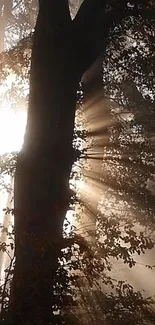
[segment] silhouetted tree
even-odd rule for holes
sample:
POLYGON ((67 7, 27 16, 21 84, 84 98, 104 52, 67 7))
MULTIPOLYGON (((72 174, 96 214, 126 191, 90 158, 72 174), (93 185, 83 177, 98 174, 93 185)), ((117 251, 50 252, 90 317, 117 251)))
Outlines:
MULTIPOLYGON (((17 324, 54 324, 73 323, 72 319, 67 320, 68 310, 60 315, 59 311, 74 302, 67 293, 69 281, 67 270, 61 265, 62 251, 66 254, 65 259, 65 265, 71 258, 73 248, 77 244, 83 259, 72 261, 71 270, 78 270, 85 274, 88 282, 99 280, 102 273, 103 280, 114 288, 112 281, 105 275, 104 270, 111 269, 109 257, 120 258, 130 266, 134 265, 132 254, 153 247, 153 242, 145 236, 142 231, 138 236, 132 226, 125 226, 121 232, 117 221, 111 216, 107 219, 103 216, 102 210, 97 217, 98 225, 98 234, 105 236, 102 242, 98 236, 93 249, 75 234, 71 239, 63 238, 63 226, 72 193, 69 187, 69 181, 71 170, 75 157, 75 150, 72 146, 74 130, 77 92, 81 78, 85 88, 88 81, 86 72, 101 55, 106 65, 102 68, 108 72, 108 59, 116 55, 115 62, 118 72, 122 63, 126 73, 126 85, 123 94, 119 91, 122 105, 135 109, 131 99, 132 95, 130 90, 132 85, 139 96, 139 84, 135 84, 139 75, 139 67, 144 68, 144 74, 147 80, 148 73, 143 62, 136 66, 136 58, 133 64, 137 73, 130 82, 129 65, 130 61, 128 56, 132 54, 126 43, 125 32, 132 33, 132 29, 138 30, 139 34, 143 25, 147 27, 154 25, 154 3, 143 0, 135 1, 117 1, 84 0, 73 21, 70 15, 68 0, 40 0, 38 16, 34 34, 29 36, 23 40, 13 49, 7 52, 5 58, 7 66, 21 75, 21 66, 25 68, 22 72, 25 77, 29 61, 29 53, 25 55, 25 49, 32 49, 30 76, 30 90, 27 123, 23 147, 18 155, 15 176, 14 208, 15 222, 15 266, 11 289, 9 309, 5 322, 10 325, 17 324), (17 59, 12 66, 10 60, 14 53, 17 59), (121 55, 121 60, 117 60, 117 53, 121 55), (127 244, 127 249, 123 244, 127 244)), ((108 301, 106 311, 100 306, 107 320, 112 323, 120 310, 122 319, 117 319, 118 324, 125 324, 124 314, 135 316, 135 322, 144 319, 145 314, 153 324, 153 315, 145 306, 149 305, 138 293, 136 297, 139 313, 137 317, 133 313, 134 308, 131 304, 133 292, 130 287, 122 287, 120 282, 116 290, 118 300, 111 294, 104 302, 108 301), (127 292, 123 297, 121 292, 127 288, 127 292)), ((120 99, 117 95, 118 87, 109 76, 108 85, 111 90, 112 100, 120 99)), ((102 291, 98 290, 95 295, 101 300, 103 295, 102 291)), ((136 46, 136 54, 139 58, 142 52, 136 46)), ((107 73, 103 73, 103 80, 106 85, 107 73)), ((141 93, 138 98, 139 103, 143 101, 141 93)), ((90 302, 90 311, 94 310, 94 305, 90 302)), ((0 74, 5 77, 4 66, 0 74)), ((105 86, 105 93, 109 93, 105 86)), ((121 80, 123 88, 123 76, 121 80)), ((130 322, 134 320, 131 316, 130 322)))

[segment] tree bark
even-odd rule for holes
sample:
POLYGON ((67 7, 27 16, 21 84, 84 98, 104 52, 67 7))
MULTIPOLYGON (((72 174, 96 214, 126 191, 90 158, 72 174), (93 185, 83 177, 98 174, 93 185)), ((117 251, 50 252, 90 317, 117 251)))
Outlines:
POLYGON ((58 267, 58 258, 61 247, 62 232, 64 219, 67 211, 70 197, 69 180, 73 159, 72 141, 73 137, 76 102, 76 93, 79 80, 79 76, 76 66, 76 57, 68 5, 66 0, 62 1, 61 11, 59 10, 58 1, 46 0, 40 2, 40 9, 37 21, 33 43, 30 85, 30 94, 27 125, 23 147, 18 157, 15 178, 15 253, 16 258, 9 313, 10 317, 8 321, 12 324, 25 324, 29 322, 35 324, 50 324, 54 302, 53 286, 55 282, 56 271, 58 267))
POLYGON ((58 259, 62 245, 62 232, 64 219, 67 211, 70 197, 69 180, 74 155, 72 145, 76 104, 76 91, 82 75, 97 57, 98 52, 94 52, 92 43, 87 34, 81 37, 80 21, 74 24, 71 19, 68 6, 68 0, 61 0, 61 7, 58 0, 39 0, 40 7, 34 35, 31 64, 30 93, 27 124, 23 147, 18 157, 15 178, 15 255, 16 259, 11 291, 8 324, 38 324, 50 324, 52 316, 52 308, 55 303, 54 288, 56 273, 58 266, 58 259))

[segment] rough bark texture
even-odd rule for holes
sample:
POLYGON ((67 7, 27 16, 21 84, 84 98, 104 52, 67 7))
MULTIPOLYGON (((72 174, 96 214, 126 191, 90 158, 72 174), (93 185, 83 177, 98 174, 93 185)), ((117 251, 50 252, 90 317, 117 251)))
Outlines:
POLYGON ((62 1, 61 12, 57 1, 49 1, 41 2, 34 38, 33 45, 30 87, 30 96, 27 126, 23 148, 18 157, 15 179, 15 221, 16 261, 14 277, 12 287, 10 311, 12 324, 25 324, 29 321, 34 324, 49 323, 51 318, 53 301, 52 295, 54 278, 58 263, 58 257, 61 245, 62 228, 70 196, 68 183, 73 159, 72 144, 76 103, 76 93, 79 77, 76 71, 75 50, 72 41, 72 31, 70 27, 71 22, 66 1, 62 1))
MULTIPOLYGON (((79 17, 77 23, 72 23, 70 16, 67 0, 39 0, 40 8, 34 35, 31 70, 28 118, 23 148, 18 157, 15 179, 15 249, 16 262, 12 287, 9 313, 10 317, 6 324, 50 324, 52 314, 53 296, 53 286, 61 245, 63 223, 68 206, 70 196, 69 185, 69 178, 73 160, 73 151, 72 146, 76 101, 76 92, 81 76, 95 58, 96 50, 91 52, 92 42, 86 39, 86 34, 81 33, 79 17)), ((81 11, 81 22, 83 19, 83 12, 81 11)))

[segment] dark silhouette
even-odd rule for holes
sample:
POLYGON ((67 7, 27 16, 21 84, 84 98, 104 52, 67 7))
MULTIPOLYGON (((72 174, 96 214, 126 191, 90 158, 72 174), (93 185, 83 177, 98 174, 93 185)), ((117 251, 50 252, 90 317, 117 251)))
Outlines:
MULTIPOLYGON (((64 221, 72 193, 69 187, 69 181, 71 170, 75 157, 75 151, 72 146, 74 130, 77 91, 81 78, 86 87, 87 80, 86 72, 100 56, 106 56, 106 49, 111 40, 112 35, 111 31, 125 19, 129 17, 141 17, 153 19, 153 5, 147 6, 144 1, 120 1, 119 6, 116 1, 85 0, 72 21, 69 10, 68 0, 39 0, 39 11, 33 39, 30 79, 30 93, 28 111, 28 117, 23 147, 18 156, 15 175, 15 203, 14 207, 15 221, 15 264, 8 315, 6 321, 7 325, 50 324, 63 324, 63 320, 52 314, 53 306, 58 305, 55 290, 60 279, 64 278, 63 285, 67 287, 64 271, 60 269, 58 281, 59 258, 63 249, 69 245, 62 235, 64 221)), ((133 266, 127 251, 119 252, 115 248, 110 255, 115 257, 120 255, 128 264, 133 266)), ((153 248, 152 241, 146 242, 142 235, 145 247, 153 248)), ((93 256, 88 249, 89 260, 93 260, 93 256)), ((73 320, 67 320, 65 324, 73 324, 73 320)), ((96 293, 101 300, 102 296, 100 291, 96 293)), ((131 251, 135 252, 138 248, 132 247, 131 251)), ((139 240, 132 232, 134 240, 139 240)), ((113 238, 118 235, 116 230, 113 238)), ((105 252, 108 258, 109 251, 105 252)), ((114 312, 113 322, 116 317, 114 312)), ((101 249, 105 248, 102 244, 101 249)), ((122 240, 131 240, 127 238, 122 240)))

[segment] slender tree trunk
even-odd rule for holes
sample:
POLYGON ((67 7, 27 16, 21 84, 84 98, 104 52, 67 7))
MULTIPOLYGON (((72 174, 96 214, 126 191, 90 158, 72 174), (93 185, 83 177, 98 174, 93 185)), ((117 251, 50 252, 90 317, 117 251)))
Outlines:
POLYGON ((79 80, 79 75, 76 69, 75 52, 70 18, 66 0, 61 1, 61 12, 59 8, 59 1, 45 0, 40 3, 40 8, 34 36, 30 83, 30 94, 28 116, 24 145, 18 157, 15 179, 15 242, 16 248, 15 253, 16 259, 14 275, 12 286, 10 309, 11 324, 25 324, 29 322, 35 324, 49 324, 52 316, 52 307, 54 303, 53 292, 54 279, 58 264, 58 258, 61 247, 61 243, 63 223, 68 206, 70 196, 69 185, 69 180, 73 159, 72 141, 73 137, 76 102, 76 93, 79 80))
POLYGON ((5 28, 6 28, 11 14, 12 8, 12 0, 0 0, 0 52, 4 51, 5 41, 5 28))

